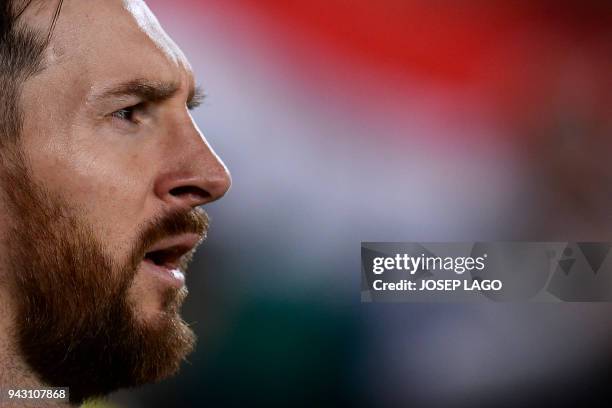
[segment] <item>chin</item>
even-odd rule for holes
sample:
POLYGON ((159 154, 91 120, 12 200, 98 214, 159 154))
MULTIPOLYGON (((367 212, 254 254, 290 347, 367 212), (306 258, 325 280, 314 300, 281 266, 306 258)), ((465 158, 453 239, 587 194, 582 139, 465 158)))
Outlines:
POLYGON ((183 286, 179 289, 169 288, 154 290, 146 290, 152 288, 149 283, 141 284, 136 282, 128 294, 128 302, 131 306, 135 319, 141 326, 158 326, 166 321, 170 320, 174 322, 183 321, 180 312, 182 305, 188 293, 187 288, 183 286))

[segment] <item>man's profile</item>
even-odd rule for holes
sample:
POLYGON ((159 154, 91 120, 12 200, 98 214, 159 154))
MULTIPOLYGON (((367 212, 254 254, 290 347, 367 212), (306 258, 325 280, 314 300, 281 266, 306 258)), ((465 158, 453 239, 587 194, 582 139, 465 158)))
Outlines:
POLYGON ((69 387, 72 404, 119 389, 156 381, 173 374, 194 345, 194 335, 178 313, 186 292, 183 274, 199 241, 205 236, 209 221, 199 206, 222 197, 230 186, 229 173, 195 126, 188 110, 197 106, 200 96, 187 60, 141 0, 3 0, 0 9, 0 388, 69 387))

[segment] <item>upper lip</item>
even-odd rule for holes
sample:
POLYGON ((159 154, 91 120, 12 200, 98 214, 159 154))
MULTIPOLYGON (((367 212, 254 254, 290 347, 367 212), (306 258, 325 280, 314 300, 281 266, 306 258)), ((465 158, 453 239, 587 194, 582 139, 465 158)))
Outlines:
POLYGON ((157 264, 169 267, 178 267, 181 257, 196 247, 202 237, 194 232, 166 237, 160 240, 146 250, 145 257, 157 264))

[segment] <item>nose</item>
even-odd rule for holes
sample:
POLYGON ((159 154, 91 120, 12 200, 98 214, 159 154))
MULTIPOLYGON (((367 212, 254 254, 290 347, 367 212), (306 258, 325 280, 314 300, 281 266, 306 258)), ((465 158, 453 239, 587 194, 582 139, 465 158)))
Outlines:
POLYGON ((194 207, 206 204, 219 199, 228 191, 231 185, 231 178, 227 168, 200 134, 196 143, 186 143, 181 152, 177 152, 182 159, 178 161, 181 165, 180 169, 166 171, 157 178, 154 189, 156 196, 170 206, 179 207, 194 207))

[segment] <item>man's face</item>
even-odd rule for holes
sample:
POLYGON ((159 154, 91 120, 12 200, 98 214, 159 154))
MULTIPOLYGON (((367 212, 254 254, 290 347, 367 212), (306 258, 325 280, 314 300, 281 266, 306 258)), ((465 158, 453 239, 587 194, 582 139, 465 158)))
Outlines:
MULTIPOLYGON (((13 278, 16 342, 27 364, 46 382, 70 387, 75 399, 163 378, 173 372, 193 344, 193 335, 177 313, 186 291, 182 272, 194 248, 206 232, 207 220, 195 207, 220 198, 230 185, 228 171, 203 138, 189 115, 188 106, 194 103, 194 80, 184 55, 164 33, 144 3, 138 0, 82 2, 66 0, 45 57, 44 69, 24 84, 20 102, 24 123, 19 149, 5 163, 3 182, 6 227, 3 233, 5 267, 13 278)), ((40 2, 44 5, 30 9, 24 19, 45 32, 55 2, 40 2)))

